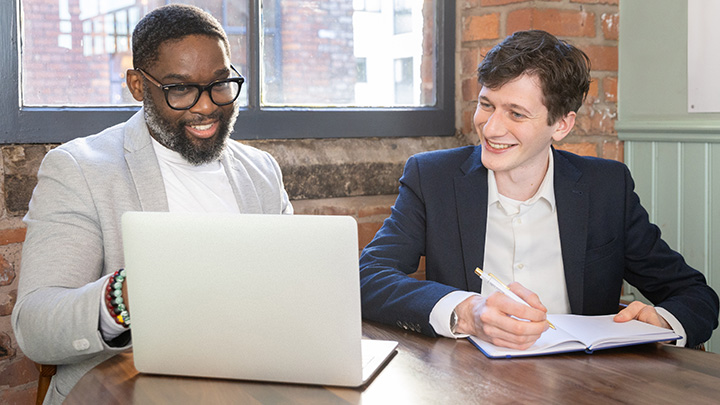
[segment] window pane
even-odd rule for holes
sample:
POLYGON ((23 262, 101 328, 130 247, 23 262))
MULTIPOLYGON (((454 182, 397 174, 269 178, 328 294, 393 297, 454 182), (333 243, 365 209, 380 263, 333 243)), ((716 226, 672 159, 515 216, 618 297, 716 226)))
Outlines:
MULTIPOLYGON (((23 14, 22 27, 24 35, 21 57, 22 102, 24 106, 114 106, 138 104, 127 91, 125 81, 126 70, 132 68, 131 33, 140 18, 149 11, 168 2, 164 0, 22 0, 23 14)), ((187 4, 193 4, 210 12, 224 25, 230 41, 233 65, 245 76, 248 72, 248 0, 183 0, 187 4)), ((239 99, 240 105, 247 105, 247 94, 244 87, 239 99)))
POLYGON ((336 0, 264 0, 261 14, 262 36, 261 59, 263 63, 261 74, 261 104, 266 106, 357 107, 433 106, 436 102, 435 49, 435 5, 433 0, 384 0, 380 1, 336 0), (400 68, 403 82, 395 80, 400 68))

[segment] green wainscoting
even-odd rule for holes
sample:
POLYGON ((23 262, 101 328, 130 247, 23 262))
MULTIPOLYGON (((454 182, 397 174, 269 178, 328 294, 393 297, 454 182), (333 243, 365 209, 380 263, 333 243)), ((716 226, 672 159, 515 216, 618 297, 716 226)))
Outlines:
MULTIPOLYGON (((704 273, 709 283, 716 291, 720 291, 720 113, 687 113, 687 33, 688 23, 687 0, 633 0, 620 2, 620 22, 617 132, 620 139, 625 141, 625 160, 635 179, 637 192, 652 221, 658 225, 669 245, 683 254, 689 264, 704 273)), ((716 330, 706 348, 720 354, 720 331, 716 330)), ((718 48, 719 38, 708 41, 708 48, 718 48)), ((633 288, 626 286, 626 292, 643 299, 633 288)), ((708 52, 719 52, 720 49, 708 49, 708 52)))

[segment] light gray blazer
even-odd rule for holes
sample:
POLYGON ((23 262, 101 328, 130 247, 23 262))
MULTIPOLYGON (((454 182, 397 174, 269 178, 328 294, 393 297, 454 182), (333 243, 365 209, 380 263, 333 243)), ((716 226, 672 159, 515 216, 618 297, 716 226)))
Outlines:
MULTIPOLYGON (((12 323, 19 346, 28 357, 38 363, 59 365, 44 403, 60 403, 80 378, 94 366, 129 347, 109 347, 100 334, 98 325, 103 276, 124 267, 120 222, 121 215, 127 211, 168 211, 168 205, 163 180, 144 117, 144 111, 140 110, 126 122, 107 129, 99 134, 70 141, 49 152, 40 166, 37 183, 24 220, 28 227, 23 249, 17 301, 12 314, 12 323)), ((281 172, 275 160, 267 153, 230 140, 221 159, 242 213, 292 214, 293 210, 283 186, 281 172)))

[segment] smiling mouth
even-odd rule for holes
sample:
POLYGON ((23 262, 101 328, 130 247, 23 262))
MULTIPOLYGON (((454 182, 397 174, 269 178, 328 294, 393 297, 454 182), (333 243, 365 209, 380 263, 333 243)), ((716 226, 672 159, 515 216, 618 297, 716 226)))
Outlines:
POLYGON ((209 129, 213 126, 212 122, 211 124, 199 125, 191 125, 192 128, 199 131, 205 131, 209 129))
POLYGON ((486 140, 487 144, 492 148, 494 149, 501 150, 507 149, 515 145, 507 144, 500 144, 491 142, 488 140, 486 140))
POLYGON ((190 124, 186 125, 187 131, 194 137, 203 139, 208 138, 214 136, 218 129, 219 121, 216 121, 205 124, 190 124))

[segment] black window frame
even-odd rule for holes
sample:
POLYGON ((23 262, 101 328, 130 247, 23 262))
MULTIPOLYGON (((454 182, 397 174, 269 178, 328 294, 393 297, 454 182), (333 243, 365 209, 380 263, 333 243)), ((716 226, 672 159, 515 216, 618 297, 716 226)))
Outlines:
MULTIPOLYGON (((252 69, 247 76, 248 105, 241 108, 232 138, 239 140, 266 139, 339 138, 442 136, 455 135, 454 71, 455 67, 455 2, 435 0, 436 14, 435 74, 437 82, 436 105, 428 107, 384 108, 338 108, 260 107, 259 83, 260 75, 259 69, 252 69)), ((20 0, 0 1, 0 38, 10 38, 0 45, 0 114, 0 144, 39 143, 62 143, 78 137, 97 133, 112 125, 125 121, 137 111, 140 107, 22 107, 20 96, 20 0)), ((250 1, 250 66, 259 66, 260 60, 258 34, 259 9, 258 0, 250 1)))

